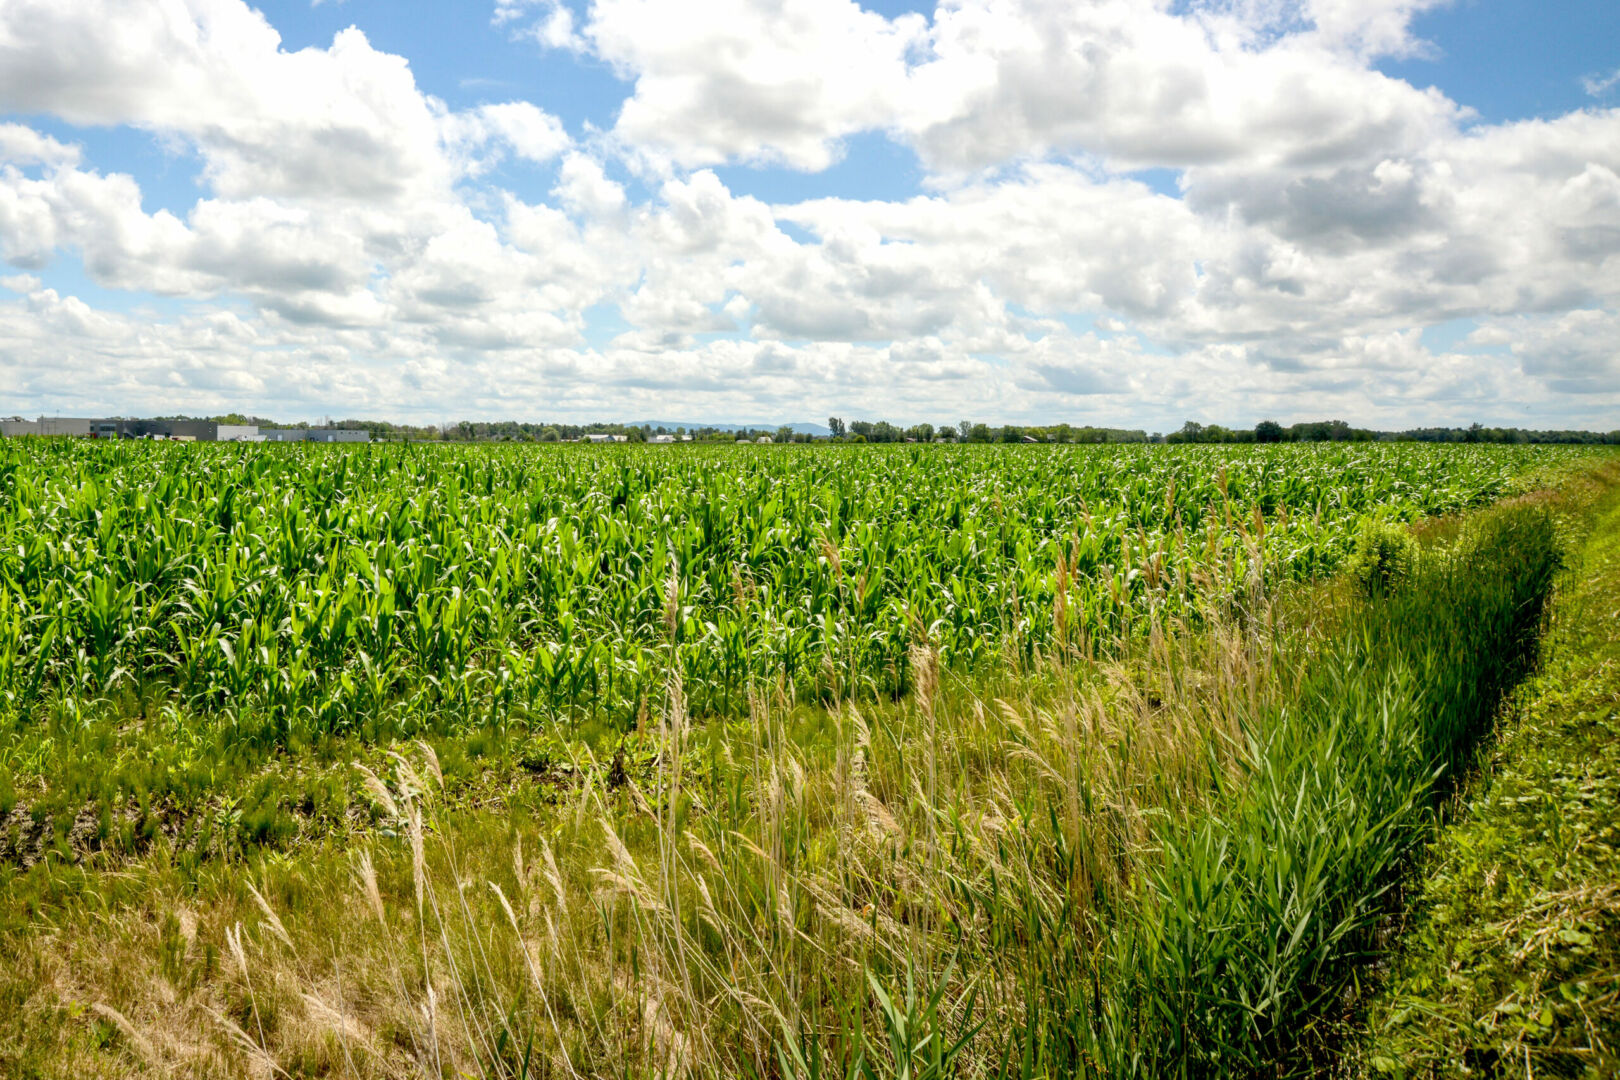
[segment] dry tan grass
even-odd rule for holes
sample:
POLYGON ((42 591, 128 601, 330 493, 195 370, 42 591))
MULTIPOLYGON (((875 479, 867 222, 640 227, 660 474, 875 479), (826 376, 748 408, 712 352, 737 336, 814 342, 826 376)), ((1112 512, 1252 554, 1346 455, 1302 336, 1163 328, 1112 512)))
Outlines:
POLYGON ((364 788, 403 835, 352 851, 334 849, 247 873, 215 867, 203 889, 183 901, 174 876, 139 868, 118 901, 78 914, 70 931, 27 938, 5 971, 31 961, 52 973, 31 1006, 57 1027, 73 1001, 94 1001, 109 1040, 67 1039, 46 1058, 79 1076, 514 1076, 526 1051, 532 1076, 735 1076, 744 1066, 772 1075, 782 1039, 874 1022, 868 971, 940 985, 998 1032, 1017 1027, 1024 1007, 1009 939, 1029 910, 1077 912, 1081 939, 1096 933, 1101 909, 1128 902, 1149 848, 1151 815, 1197 804, 1274 680, 1272 613, 1254 581, 1242 583, 1243 616, 1200 633, 1156 622, 1141 650, 1119 661, 1095 663, 1077 641, 992 698, 966 692, 924 646, 910 652, 915 694, 904 703, 837 708, 806 738, 807 711, 769 692, 753 694, 748 727, 722 743, 691 727, 679 686, 672 686, 659 721, 660 743, 651 775, 612 791, 598 762, 576 762, 584 779, 552 810, 529 822, 442 807, 442 774, 430 750, 393 755, 387 776, 363 770, 364 788), (1058 848, 1075 853, 1066 874, 1052 860, 1058 848), (1003 909, 982 904, 999 888, 1003 909))

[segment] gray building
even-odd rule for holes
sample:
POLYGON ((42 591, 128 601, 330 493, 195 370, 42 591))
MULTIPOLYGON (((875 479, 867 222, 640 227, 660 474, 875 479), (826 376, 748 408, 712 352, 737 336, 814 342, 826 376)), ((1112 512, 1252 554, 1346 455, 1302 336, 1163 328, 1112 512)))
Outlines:
POLYGON ((259 430, 256 425, 231 425, 208 421, 143 421, 148 429, 138 434, 177 438, 190 438, 199 441, 239 441, 257 438, 259 430))
POLYGON ((96 422, 90 418, 56 417, 41 417, 38 422, 40 428, 38 435, 69 435, 86 436, 91 434, 91 425, 96 422))
POLYGON ((258 435, 262 441, 275 442, 365 443, 370 442, 369 432, 363 429, 267 428, 258 430, 258 435))

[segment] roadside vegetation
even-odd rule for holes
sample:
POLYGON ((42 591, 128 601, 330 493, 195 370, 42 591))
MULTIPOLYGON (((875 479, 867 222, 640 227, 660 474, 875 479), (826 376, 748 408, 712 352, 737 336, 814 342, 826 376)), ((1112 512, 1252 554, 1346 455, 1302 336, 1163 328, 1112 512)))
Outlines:
POLYGON ((1569 546, 1576 551, 1536 675, 1522 686, 1497 738, 1485 748, 1476 777, 1449 808, 1452 822, 1425 854, 1393 975, 1371 1006, 1358 1062, 1367 1076, 1432 1077, 1602 1077, 1620 1074, 1620 659, 1620 497, 1607 490, 1587 513, 1568 514, 1569 546))
POLYGON ((1309 1074, 1328 1052, 1415 848, 1431 836, 1439 800, 1531 660, 1563 554, 1555 516, 1537 499, 1478 506, 1587 473, 1603 458, 1579 449, 1458 447, 729 449, 672 459, 653 450, 139 447, 59 443, 0 459, 16 482, 0 516, 0 573, 11 626, 0 756, 0 1072, 34 1074, 911 1077, 1309 1074))

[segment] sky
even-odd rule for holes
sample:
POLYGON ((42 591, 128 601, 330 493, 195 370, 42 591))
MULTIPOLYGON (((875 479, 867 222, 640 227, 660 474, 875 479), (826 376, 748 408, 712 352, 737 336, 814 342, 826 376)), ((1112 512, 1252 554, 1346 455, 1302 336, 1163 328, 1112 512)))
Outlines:
POLYGON ((290 420, 353 416, 433 424, 464 419, 820 422, 830 415, 909 422, 1058 423, 1174 429, 1187 419, 1230 424, 1336 418, 1383 429, 1446 423, 1620 429, 1620 5, 1610 0, 885 0, 862 5, 844 0, 284 0, 0 0, 0 415, 252 414, 290 420))

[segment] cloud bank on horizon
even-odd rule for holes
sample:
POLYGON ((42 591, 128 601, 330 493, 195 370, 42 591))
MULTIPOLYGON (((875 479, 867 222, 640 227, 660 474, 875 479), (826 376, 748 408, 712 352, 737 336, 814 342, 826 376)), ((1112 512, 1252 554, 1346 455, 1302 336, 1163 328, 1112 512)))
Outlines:
MULTIPOLYGON (((1536 427, 1620 427, 1620 83, 1610 56, 1558 74, 1574 100, 1537 110, 1462 100, 1418 77, 1446 48, 1418 32, 1441 0, 944 0, 919 10, 872 10, 846 0, 590 0, 502 0, 427 13, 387 0, 253 8, 238 0, 0 0, 0 412, 125 413, 245 411, 292 418, 327 413, 424 421, 466 418, 810 419, 836 413, 940 423, 962 418, 1174 426, 1185 416, 1234 423, 1331 415, 1384 427, 1479 420, 1536 427)), ((1446 58, 1459 86, 1480 74, 1459 51, 1446 58)))

